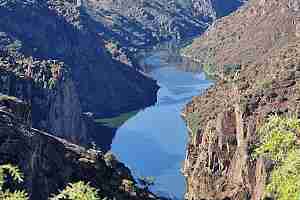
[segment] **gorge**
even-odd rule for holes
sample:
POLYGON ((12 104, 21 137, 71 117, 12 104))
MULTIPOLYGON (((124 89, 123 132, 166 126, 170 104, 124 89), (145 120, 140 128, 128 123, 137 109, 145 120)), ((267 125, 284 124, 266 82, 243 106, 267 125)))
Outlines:
POLYGON ((155 177, 155 185, 152 189, 157 193, 173 199, 183 199, 185 190, 185 182, 181 172, 185 155, 184 154, 187 142, 187 131, 185 123, 180 114, 184 106, 193 96, 197 95, 206 89, 212 82, 206 79, 204 74, 199 67, 197 63, 191 62, 181 57, 178 50, 178 45, 171 43, 167 43, 147 53, 142 60, 143 64, 149 69, 149 73, 154 79, 158 81, 160 88, 156 105, 147 108, 140 111, 123 124, 117 131, 112 146, 112 150, 120 160, 126 164, 137 178, 141 176, 151 176, 155 177), (187 72, 194 69, 200 69, 196 72, 187 72))
MULTIPOLYGON (((266 192, 276 172, 282 167, 282 161, 271 159, 268 150, 260 154, 256 151, 264 142, 260 131, 274 115, 288 124, 292 118, 299 126, 300 100, 300 0, 229 0, 225 2, 221 0, 64 0, 0 0, 0 165, 10 163, 19 167, 24 174, 24 182, 19 186, 28 192, 30 200, 46 200, 51 195, 60 191, 70 182, 83 181, 98 189, 101 199, 115 200, 162 199, 217 200, 296 200, 299 190, 283 192, 288 198, 282 198, 279 188, 274 187, 270 192, 266 192), (149 189, 147 184, 138 182, 139 178, 153 176, 156 180, 154 186, 149 189), (184 48, 176 43, 193 40, 184 48)), ((281 134, 274 143, 282 158, 288 153, 285 146, 289 137, 281 134)), ((286 130, 293 133, 291 147, 296 149, 293 159, 300 151, 299 129, 286 130)), ((300 180, 300 169, 297 164, 286 171, 296 180, 300 180)))

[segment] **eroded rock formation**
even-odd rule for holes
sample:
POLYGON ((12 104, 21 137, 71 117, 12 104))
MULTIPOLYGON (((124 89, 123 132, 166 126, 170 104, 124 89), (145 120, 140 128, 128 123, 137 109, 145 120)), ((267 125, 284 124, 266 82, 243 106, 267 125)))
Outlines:
POLYGON ((1 93, 17 97, 31 104, 32 108, 33 127, 61 136, 77 143, 88 143, 94 139, 104 150, 108 150, 113 136, 107 133, 102 139, 97 125, 93 124, 94 119, 138 109, 153 104, 156 100, 156 93, 158 89, 156 82, 131 66, 122 63, 113 59, 104 46, 103 38, 98 33, 102 26, 100 22, 96 22, 79 6, 72 1, 18 1, 8 1, 2 0, 0 4, 0 41, 1 93))
POLYGON ((46 200, 52 193, 58 193, 59 189, 63 189, 68 183, 80 181, 90 182, 92 186, 98 188, 102 197, 108 197, 109 199, 132 200, 145 199, 149 200, 159 199, 152 194, 135 186, 135 182, 128 168, 118 161, 111 155, 105 155, 98 151, 91 149, 86 149, 54 136, 38 130, 31 128, 31 111, 29 105, 14 97, 0 95, 0 164, 10 163, 16 165, 24 172, 25 178, 23 186, 30 195, 30 200, 46 200))
POLYGON ((295 15, 299 1, 253 1, 231 16, 227 17, 220 21, 197 42, 205 48, 215 45, 212 51, 217 49, 214 60, 222 65, 226 63, 218 55, 228 53, 226 61, 236 63, 234 58, 240 59, 240 69, 227 73, 220 73, 215 85, 210 88, 199 97, 195 97, 186 107, 183 114, 187 120, 187 124, 190 128, 190 141, 188 145, 185 164, 183 171, 187 181, 187 188, 186 199, 191 200, 263 200, 264 191, 273 163, 262 158, 254 159, 253 150, 258 142, 257 131, 268 116, 276 114, 290 116, 294 115, 299 116, 300 100, 299 92, 300 74, 299 70, 300 41, 296 33, 295 15), (248 43, 238 42, 233 42, 226 37, 223 41, 215 33, 225 34, 231 32, 249 39, 248 43), (277 26, 285 30, 280 43, 278 39, 270 46, 267 39, 272 33, 273 28, 277 26), (238 31, 236 29, 220 26, 226 24, 238 28, 244 26, 235 25, 233 20, 239 20, 240 25, 244 23, 246 27, 238 31), (257 32, 257 29, 252 29, 256 25, 264 29, 268 28, 272 31, 257 32), (241 53, 247 51, 248 58, 239 57, 241 53), (235 47, 235 53, 228 51, 235 45, 240 45, 235 47), (279 24, 275 21, 285 19, 284 23, 279 24), (258 16, 263 14, 265 18, 260 20, 258 16), (267 47, 271 48, 264 51, 260 50, 267 47), (256 31, 250 37, 250 31, 256 31), (249 50, 250 46, 258 48, 249 50), (249 13, 257 18, 252 18, 249 13))

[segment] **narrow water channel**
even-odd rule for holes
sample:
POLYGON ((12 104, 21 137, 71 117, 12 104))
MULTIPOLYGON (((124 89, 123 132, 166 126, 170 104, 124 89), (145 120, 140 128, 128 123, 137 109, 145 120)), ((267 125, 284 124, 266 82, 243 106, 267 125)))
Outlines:
POLYGON ((178 53, 167 48, 161 48, 153 53, 148 54, 142 61, 150 69, 149 73, 153 78, 157 80, 161 88, 158 93, 158 97, 157 104, 140 111, 128 120, 118 129, 112 145, 112 150, 122 162, 124 162, 132 171, 136 177, 143 176, 151 176, 155 177, 155 185, 152 189, 154 192, 177 199, 183 199, 185 188, 185 181, 180 171, 185 155, 185 150, 188 139, 185 123, 181 117, 180 113, 184 106, 193 96, 198 95, 211 84, 211 81, 207 80, 203 72, 187 72, 186 69, 193 70, 197 64, 191 62, 187 62, 183 59, 179 57, 178 53))

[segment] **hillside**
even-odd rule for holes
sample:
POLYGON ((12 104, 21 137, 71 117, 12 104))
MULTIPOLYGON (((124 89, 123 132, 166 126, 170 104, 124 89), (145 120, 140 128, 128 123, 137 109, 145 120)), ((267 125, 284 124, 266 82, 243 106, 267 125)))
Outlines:
POLYGON ((225 5, 222 0, 195 0, 191 1, 175 0, 153 0, 149 1, 139 0, 119 0, 115 1, 109 0, 87 0, 83 2, 83 8, 87 10, 91 17, 97 21, 101 22, 108 31, 104 31, 101 33, 108 42, 114 41, 124 52, 134 53, 135 50, 155 45, 155 44, 172 39, 179 40, 185 40, 197 36, 206 30, 209 24, 211 24, 215 19, 229 14, 243 4, 243 2, 239 0, 228 0, 225 5))
MULTIPOLYGON (((297 17, 300 2, 296 0, 288 1, 259 1, 253 0, 238 11, 229 16, 217 21, 215 25, 191 46, 183 51, 204 64, 211 66, 217 65, 218 78, 215 85, 210 88, 200 96, 194 98, 186 107, 183 113, 190 131, 190 139, 183 171, 188 184, 186 198, 190 200, 194 199, 239 200, 245 199, 260 200, 265 198, 265 188, 270 179, 270 174, 274 166, 274 162, 264 157, 254 158, 254 149, 261 143, 257 132, 271 115, 288 116, 295 116, 299 118, 299 83, 300 77, 299 68, 300 42, 297 17), (239 65, 238 69, 229 66, 239 65)), ((275 199, 271 195, 268 199, 275 199)))
POLYGON ((155 81, 135 69, 112 58, 105 48, 103 40, 96 29, 100 24, 92 19, 79 7, 67 1, 25 1, 18 0, 14 1, 0 1, 0 29, 1 35, 0 40, 1 60, 0 65, 3 72, 1 76, 2 81, 1 92, 5 94, 18 97, 31 103, 33 110, 32 114, 34 127, 63 136, 74 141, 79 140, 90 141, 91 135, 98 136, 89 116, 96 118, 114 115, 133 110, 153 104, 156 100, 156 93, 158 87, 155 81))
POLYGON ((251 63, 259 59, 274 49, 279 49, 289 41, 298 35, 299 37, 299 25, 300 21, 299 5, 299 1, 290 1, 286 0, 278 1, 258 1, 252 0, 236 12, 219 20, 216 21, 202 37, 194 40, 194 42, 183 50, 183 54, 200 62, 204 65, 208 65, 212 67, 216 67, 221 72, 228 66, 251 63))

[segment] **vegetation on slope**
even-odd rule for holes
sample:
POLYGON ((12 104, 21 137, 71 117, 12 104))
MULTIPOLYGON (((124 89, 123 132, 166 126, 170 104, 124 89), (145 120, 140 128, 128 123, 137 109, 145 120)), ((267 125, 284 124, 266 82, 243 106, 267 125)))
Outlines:
POLYGON ((5 164, 0 166, 0 199, 3 200, 28 200, 28 194, 24 191, 8 189, 4 186, 8 178, 10 178, 14 181, 13 182, 19 183, 23 182, 23 175, 18 168, 9 164, 5 164))
POLYGON ((49 199, 52 200, 100 200, 98 193, 98 190, 90 186, 89 183, 85 183, 81 181, 78 182, 69 184, 64 190, 63 190, 57 195, 49 199))
POLYGON ((274 198, 277 200, 299 200, 300 196, 300 145, 298 141, 299 137, 300 129, 300 123, 299 119, 295 118, 291 118, 275 116, 272 116, 258 131, 261 141, 260 145, 256 148, 255 153, 256 156, 262 156, 273 161, 275 163, 275 167, 271 173, 271 177, 270 181, 266 187, 266 196, 274 198))
POLYGON ((204 64, 214 63, 219 70, 228 64, 242 64, 242 65, 256 62, 269 53, 274 49, 283 47, 287 43, 294 37, 298 37, 299 34, 297 30, 299 25, 299 2, 295 0, 265 1, 253 0, 247 3, 236 12, 221 19, 216 21, 202 36, 194 40, 192 44, 182 50, 182 54, 204 64))
MULTIPOLYGON (((5 164, 0 166, 0 199, 3 200, 29 200, 28 194, 25 191, 21 190, 16 190, 13 188, 6 189, 5 184, 11 179, 17 183, 22 183, 24 179, 24 177, 22 173, 19 169, 19 168, 14 166, 10 164, 5 164)), ((98 190, 90 186, 90 185, 91 184, 80 181, 78 182, 69 184, 68 186, 57 195, 54 196, 49 199, 51 200, 100 200, 100 198, 98 194, 98 190)))

